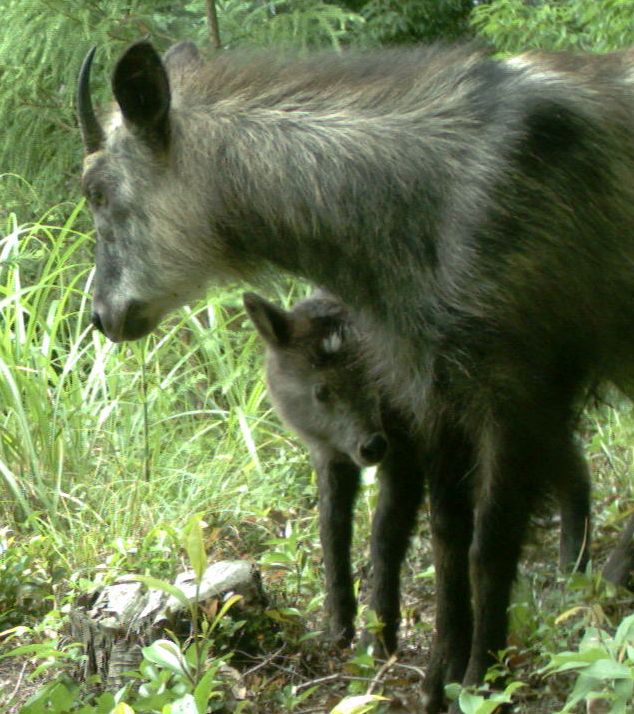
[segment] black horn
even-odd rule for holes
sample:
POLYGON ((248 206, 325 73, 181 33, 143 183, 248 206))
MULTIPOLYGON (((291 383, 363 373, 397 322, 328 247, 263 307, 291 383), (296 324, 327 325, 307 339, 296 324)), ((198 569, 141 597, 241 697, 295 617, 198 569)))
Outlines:
POLYGON ((77 91, 76 104, 78 119, 86 152, 89 154, 99 150, 103 146, 104 140, 104 132, 94 112, 90 91, 90 71, 96 48, 94 47, 89 50, 83 61, 78 78, 78 87, 77 91))

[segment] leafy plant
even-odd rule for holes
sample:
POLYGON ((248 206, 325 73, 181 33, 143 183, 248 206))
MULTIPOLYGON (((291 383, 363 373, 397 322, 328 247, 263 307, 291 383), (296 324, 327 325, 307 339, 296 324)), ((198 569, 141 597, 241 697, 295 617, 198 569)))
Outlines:
POLYGON ((219 25, 221 30, 221 39, 226 48, 245 44, 264 46, 287 46, 303 49, 322 46, 339 48, 342 43, 350 40, 354 31, 361 28, 364 21, 359 14, 343 9, 336 4, 317 0, 274 0, 264 3, 255 1, 247 2, 240 0, 220 0, 217 4, 219 25))
POLYGON ((623 619, 613 635, 603 629, 596 627, 588 627, 576 651, 570 651, 553 654, 549 663, 542 671, 549 675, 574 672, 577 676, 575 685, 559 714, 572 711, 579 702, 590 702, 597 699, 602 700, 609 708, 601 709, 611 714, 626 714, 634 698, 634 614, 623 619))
POLYGON ((18 542, 14 533, 6 528, 0 530, 0 631, 13 625, 32 623, 60 605, 56 602, 56 592, 67 577, 68 572, 60 557, 53 538, 43 529, 36 528, 36 532, 18 542))
MULTIPOLYGON (((87 714, 107 711, 116 706, 134 712, 150 712, 187 711, 204 714, 222 707, 224 683, 218 672, 226 665, 226 659, 213 654, 214 634, 231 608, 242 598, 238 595, 230 596, 211 620, 202 616, 198 595, 192 600, 179 588, 166 581, 147 576, 137 577, 148 586, 165 592, 172 596, 189 611, 192 624, 192 634, 189 642, 182 645, 172 640, 158 639, 142 649, 143 659, 138 671, 131 673, 131 680, 115 694, 104 693, 95 698, 88 695, 68 675, 66 663, 78 661, 80 654, 75 644, 60 647, 56 638, 48 637, 43 641, 15 647, 0 657, 30 656, 40 661, 33 677, 48 667, 62 670, 54 679, 43 686, 27 701, 22 710, 26 714, 38 714, 45 711, 58 713, 80 711, 87 714)), ((194 571, 198 591, 207 563, 200 517, 196 515, 190 518, 181 533, 181 540, 194 571)), ((25 635, 26 628, 20 627, 2 633, 6 641, 25 635)), ((38 633, 33 627, 32 632, 35 637, 38 633)))
POLYGON ((446 689, 448 696, 452 699, 458 699, 461 710, 464 714, 491 714, 507 704, 513 703, 512 696, 517 690, 525 685, 521 682, 512 682, 502 691, 491 691, 486 685, 475 690, 468 688, 464 688, 457 684, 453 684, 447 685, 446 689))
POLYGON ((445 41, 453 41, 471 36, 469 17, 473 7, 473 2, 469 0, 372 0, 361 4, 358 11, 366 23, 359 33, 360 42, 370 42, 376 44, 394 44, 418 42, 445 41))
POLYGON ((574 49, 597 52, 606 52, 631 45, 634 41, 634 5, 628 0, 604 0, 599 3, 594 0, 562 0, 555 2, 544 0, 529 2, 522 0, 491 0, 476 5, 471 15, 472 24, 478 34, 485 38, 499 51, 507 53, 521 52, 531 48, 550 50, 574 49))
POLYGON ((260 559, 260 563, 265 568, 284 571, 288 573, 287 585, 291 586, 296 595, 301 595, 305 588, 306 577, 315 580, 309 569, 310 544, 306 534, 301 532, 299 528, 294 527, 290 522, 286 524, 284 537, 271 539, 266 542, 269 547, 260 559))

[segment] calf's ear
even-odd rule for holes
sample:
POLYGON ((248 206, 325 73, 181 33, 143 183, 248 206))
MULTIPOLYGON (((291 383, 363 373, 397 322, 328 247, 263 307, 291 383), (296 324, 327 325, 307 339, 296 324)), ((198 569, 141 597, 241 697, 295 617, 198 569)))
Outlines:
POLYGON ((282 347, 288 344, 291 334, 291 317, 289 313, 273 304, 255 293, 249 292, 243 294, 243 302, 246 312, 260 335, 270 347, 282 347))
POLYGON ((141 41, 128 48, 118 62, 115 68, 112 80, 112 89, 126 124, 134 133, 154 148, 166 148, 169 141, 169 124, 170 90, 167 72, 160 57, 152 45, 147 41, 141 41))

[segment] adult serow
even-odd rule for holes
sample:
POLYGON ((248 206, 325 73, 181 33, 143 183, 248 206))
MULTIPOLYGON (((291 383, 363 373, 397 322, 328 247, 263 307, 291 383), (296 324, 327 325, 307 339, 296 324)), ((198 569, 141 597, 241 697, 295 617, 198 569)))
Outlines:
MULTIPOLYGON (((366 367, 367 356, 353 317, 343 304, 323 291, 317 291, 287 311, 254 293, 244 293, 243 300, 247 313, 266 346, 265 369, 268 395, 282 420, 301 437, 308 448, 318 477, 320 528, 326 578, 327 607, 332 633, 340 645, 347 645, 353 637, 356 606, 350 557, 353 509, 363 467, 379 464, 379 499, 372 523, 371 552, 373 579, 370 603, 384 625, 379 643, 389 652, 395 651, 400 617, 400 570, 407 550, 423 495, 425 467, 418 454, 414 426, 391 406, 368 375, 366 367)), ((587 559, 584 541, 572 540, 583 535, 588 513, 579 514, 575 508, 578 490, 588 489, 586 481, 565 484, 565 491, 557 494, 563 514, 569 509, 579 518, 571 534, 561 530, 560 557, 562 567, 570 568, 573 558, 587 559)))
POLYGON ((397 645, 397 632, 400 621, 400 571, 415 524, 424 489, 424 472, 419 460, 416 441, 405 419, 389 407, 368 375, 359 336, 347 308, 331 296, 319 291, 285 311, 254 293, 245 293, 243 299, 247 313, 266 345, 266 376, 269 397, 285 423, 300 436, 309 449, 318 480, 320 529, 326 584, 326 602, 331 633, 338 644, 345 646, 353 639, 356 602, 351 562, 351 549, 354 504, 359 488, 362 468, 379 464, 380 491, 371 534, 372 587, 370 603, 383 625, 379 641, 384 651, 393 652, 397 645))
MULTIPOLYGON (((440 711, 445 681, 480 682, 494 655, 506 645, 507 607, 528 520, 549 484, 587 483, 586 467, 572 436, 578 407, 588 385, 607 379, 623 386, 631 379, 634 313, 633 244, 629 239, 634 223, 634 51, 598 56, 527 54, 498 63, 472 48, 422 48, 288 58, 277 55, 218 54, 206 65, 190 44, 177 46, 162 60, 148 41, 130 47, 116 64, 112 85, 118 108, 105 127, 96 119, 89 97, 90 54, 79 75, 78 108, 86 152, 82 183, 98 228, 93 323, 114 341, 139 338, 152 330, 166 313, 201 293, 210 282, 252 279, 274 268, 299 275, 335 294, 353 309, 362 334, 370 336, 369 364, 373 375, 396 408, 413 419, 430 489, 438 603, 435 638, 426 683, 428 712, 440 711)), ((574 511, 588 512, 588 490, 580 487, 574 511)))

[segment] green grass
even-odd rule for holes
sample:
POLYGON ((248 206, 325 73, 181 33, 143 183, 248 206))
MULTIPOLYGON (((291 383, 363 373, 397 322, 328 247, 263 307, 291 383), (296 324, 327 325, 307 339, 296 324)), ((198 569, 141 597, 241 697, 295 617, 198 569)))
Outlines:
POLYGON ((260 350, 252 331, 244 328, 239 291, 221 293, 176 315, 158 333, 137 344, 115 346, 90 328, 91 237, 75 228, 81 209, 78 205, 63 226, 33 225, 21 226, 10 216, 0 246, 0 405, 0 520, 19 531, 25 523, 44 522, 72 544, 64 553, 70 569, 93 566, 112 537, 141 537, 161 522, 179 522, 196 510, 208 514, 212 527, 266 513, 279 491, 287 498, 305 499, 311 476, 304 453, 292 444, 267 407, 260 371, 260 350))
MULTIPOLYGON (((12 215, 0 227, 0 622, 0 631, 25 624, 24 641, 41 642, 63 621, 63 615, 45 616, 64 608, 75 595, 123 571, 169 578, 184 563, 179 531, 193 513, 201 513, 207 525, 206 545, 210 558, 244 557, 259 561, 267 574, 267 585, 277 607, 294 606, 310 627, 320 627, 323 601, 314 478, 304 449, 281 427, 267 405, 261 372, 261 347, 243 313, 239 289, 215 293, 168 319, 157 333, 136 344, 114 345, 90 327, 93 237, 79 228, 88 223, 82 205, 57 207, 35 224, 23 225, 12 215), (54 218, 64 212, 69 217, 62 223, 54 218)), ((634 415, 630 405, 619 401, 617 408, 602 405, 585 416, 582 433, 595 481, 598 553, 607 550, 633 501, 631 471, 634 440, 634 415)), ((596 607, 607 613, 604 627, 615 627, 623 613, 590 583, 565 590, 541 590, 554 579, 552 569, 540 570, 525 585, 527 605, 520 607, 517 635, 535 659, 533 670, 545 664, 550 654, 573 648, 586 621, 596 626, 596 607), (578 606, 578 615, 558 622, 559 613, 578 606)), ((358 510, 357 564, 367 563, 367 535, 375 491, 369 486, 358 510)), ((415 574, 430 565, 413 552, 404 582, 407 591, 415 574)), ((278 293, 278 299, 293 301, 304 288, 287 282, 278 293)), ((287 688, 272 687, 274 701, 295 701, 290 682, 287 688)))

